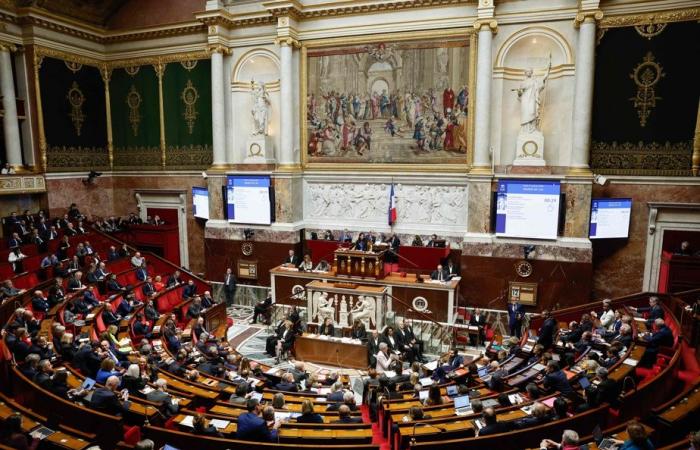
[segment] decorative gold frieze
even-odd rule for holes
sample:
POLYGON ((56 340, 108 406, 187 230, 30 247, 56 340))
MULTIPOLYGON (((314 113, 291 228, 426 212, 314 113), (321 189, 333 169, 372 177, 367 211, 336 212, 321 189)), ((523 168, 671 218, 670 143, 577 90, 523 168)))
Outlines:
POLYGON ((588 10, 586 11, 582 11, 578 12, 574 20, 574 27, 578 27, 587 20, 592 20, 597 22, 601 20, 604 16, 603 11, 599 10, 588 10))
POLYGON ((82 126, 85 120, 86 115, 83 113, 82 106, 85 101, 85 97, 77 82, 74 81, 66 96, 67 99, 71 106, 71 111, 69 115, 76 131, 77 136, 81 135, 82 126))
POLYGON ((138 131, 141 120, 140 111, 140 107, 142 100, 140 93, 136 90, 136 86, 132 85, 126 97, 126 102, 129 109, 129 122, 131 126, 134 136, 138 136, 138 131))
POLYGON ((207 49, 207 53, 210 55, 214 53, 223 53, 221 54, 225 56, 227 55, 231 55, 231 49, 223 45, 219 44, 211 44, 213 45, 209 45, 207 49))
POLYGON ((28 176, 18 175, 13 176, 4 176, 0 178, 0 195, 12 195, 29 193, 46 192, 45 178, 41 175, 32 175, 28 176))
POLYGON ((67 68, 72 72, 75 74, 81 70, 83 65, 79 62, 73 61, 64 60, 64 63, 66 67, 67 68))
POLYGON ((133 77, 137 75, 140 69, 140 66, 136 65, 137 66, 130 66, 124 67, 125 72, 130 76, 133 77))
POLYGON ((600 21, 599 26, 604 27, 625 27, 649 24, 654 23, 665 23, 697 20, 700 19, 700 8, 689 8, 685 9, 638 14, 626 15, 606 16, 600 21))
POLYGON ((198 60, 194 59, 196 60, 185 60, 180 62, 183 68, 189 71, 193 70, 197 65, 198 64, 198 60))
POLYGON ((646 38, 650 40, 655 37, 662 33, 668 24, 666 23, 649 23, 635 26, 636 32, 641 36, 646 38))
POLYGON ((661 66, 656 62, 652 53, 648 52, 641 63, 636 66, 630 75, 637 87, 637 94, 629 99, 633 104, 637 111, 641 127, 645 127, 648 119, 653 109, 656 105, 656 101, 662 99, 662 97, 657 96, 654 87, 665 75, 661 66))
POLYGON ((692 145, 691 141, 685 141, 672 143, 668 142, 664 143, 654 142, 647 143, 643 142, 601 142, 593 141, 591 147, 591 168, 596 173, 604 174, 627 175, 688 176, 691 172, 692 145))

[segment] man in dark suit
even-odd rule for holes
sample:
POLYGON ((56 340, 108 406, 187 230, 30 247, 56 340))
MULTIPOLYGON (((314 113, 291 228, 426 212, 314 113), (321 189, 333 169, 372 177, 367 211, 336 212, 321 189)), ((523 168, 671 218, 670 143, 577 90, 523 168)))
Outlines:
POLYGON ((370 367, 376 367, 376 360, 375 356, 379 351, 379 345, 381 341, 377 330, 373 329, 370 336, 367 341, 368 355, 368 362, 370 367))
POLYGON ((122 402, 117 396, 117 392, 120 382, 119 378, 116 376, 110 376, 105 383, 105 387, 96 389, 93 393, 90 401, 92 407, 109 414, 117 415, 121 415, 129 410, 128 392, 120 395, 122 402))
POLYGON ((432 280, 443 281, 447 281, 448 279, 448 275, 441 264, 438 264, 436 270, 431 273, 431 278, 432 280))
POLYGON ((296 268, 299 264, 300 262, 298 256, 296 256, 294 250, 289 250, 288 257, 284 259, 283 265, 287 267, 292 267, 296 268))
POLYGON ((569 382, 564 372, 560 370, 558 362, 554 361, 549 361, 545 370, 546 373, 543 380, 543 386, 551 392, 559 391, 563 395, 572 395, 574 391, 569 382))
POLYGON ((113 312, 112 305, 108 303, 104 303, 104 308, 102 312, 102 319, 105 325, 109 326, 110 325, 118 325, 122 319, 118 315, 113 312))
POLYGON ((36 290, 33 294, 32 299, 31 297, 32 308, 34 312, 41 312, 45 314, 50 310, 50 305, 46 298, 44 298, 42 290, 36 290))
POLYGON ((511 336, 515 336, 519 339, 522 333, 522 322, 525 315, 525 310, 523 305, 519 303, 517 297, 513 297, 508 305, 509 327, 511 336))
POLYGON ((152 277, 148 276, 145 283, 144 284, 141 289, 145 297, 149 297, 153 295, 156 292, 153 283, 152 277))
POLYGON ((543 346, 545 350, 549 349, 553 344, 555 335, 557 331, 557 323, 548 310, 544 310, 542 314, 545 320, 543 324, 538 333, 538 338, 537 343, 543 346))
POLYGON ((448 264, 445 269, 446 273, 447 271, 448 279, 452 279, 454 277, 459 277, 461 276, 461 272, 459 268, 455 265, 451 259, 449 261, 448 259, 448 264))
POLYGON ((195 296, 197 292, 197 287, 194 282, 194 280, 190 279, 187 283, 183 290, 183 299, 189 299, 195 296))
POLYGON ((81 271, 77 271, 72 274, 72 275, 69 280, 67 286, 70 291, 76 291, 80 290, 85 289, 85 287, 82 283, 82 273, 81 271))
POLYGON ((10 249, 14 248, 19 247, 24 243, 17 232, 13 233, 12 232, 12 237, 10 238, 8 242, 8 246, 10 249))
POLYGON ((604 367, 598 367, 596 370, 596 376, 600 382, 598 384, 598 400, 597 404, 607 403, 616 409, 619 405, 619 397, 621 390, 617 382, 608 378, 608 370, 604 367))
POLYGON ((649 313, 646 321, 647 330, 651 330, 655 320, 658 319, 664 319, 665 317, 664 311, 662 307, 659 302, 659 298, 655 296, 651 296, 649 299, 649 307, 643 307, 639 308, 631 307, 630 309, 638 313, 649 313))
POLYGON ((251 323, 255 324, 259 315, 263 315, 272 305, 272 297, 270 291, 264 301, 256 303, 254 307, 254 313, 253 318, 251 323))
POLYGON ((632 335, 632 330, 630 324, 622 324, 619 330, 619 334, 611 340, 611 344, 618 342, 625 348, 629 348, 633 340, 632 335))
POLYGON ((140 281, 144 281, 148 278, 148 273, 145 260, 144 260, 143 264, 136 270, 136 278, 140 281))
POLYGON ((280 383, 275 385, 275 390, 286 392, 298 392, 298 387, 294 381, 294 376, 291 372, 287 372, 282 375, 280 383))
POLYGON ((470 333, 469 337, 472 347, 478 344, 481 345, 484 343, 485 334, 484 333, 484 328, 486 324, 486 317, 479 308, 475 308, 474 312, 472 313, 470 318, 469 325, 478 327, 478 342, 477 339, 477 335, 470 333))
POLYGON ((362 418, 358 416, 359 417, 352 417, 350 414, 350 409, 348 405, 342 404, 338 409, 339 419, 330 423, 362 423, 362 418))
POLYGON ((426 247, 437 247, 437 236, 436 234, 432 234, 430 238, 430 239, 426 245, 426 247))
POLYGON ((258 400, 252 398, 247 401, 246 406, 247 412, 238 416, 237 425, 236 439, 249 441, 264 442, 276 442, 278 430, 280 423, 276 421, 270 431, 265 420, 260 417, 261 407, 258 400))
POLYGON ((226 302, 227 306, 233 305, 236 290, 236 286, 237 280, 232 272, 231 268, 227 268, 226 273, 224 277, 224 281, 223 288, 226 302))
POLYGON ((175 270, 175 271, 168 279, 166 285, 166 287, 170 288, 178 285, 182 283, 183 282, 180 277, 181 274, 179 270, 175 270))
POLYGON ((641 366, 648 367, 654 364, 660 347, 673 347, 674 343, 674 338, 673 333, 670 328, 665 325, 664 319, 658 318, 654 322, 655 331, 650 336, 646 336, 645 340, 648 344, 644 354, 640 362, 641 366))
POLYGON ((515 421, 513 425, 515 429, 522 429, 536 426, 541 425, 549 421, 547 414, 548 410, 544 404, 539 402, 533 403, 531 411, 529 416, 523 418, 515 421))
POLYGON ((478 432, 478 436, 484 436, 488 435, 509 432, 512 428, 512 424, 508 422, 498 422, 496 413, 493 407, 485 408, 482 416, 482 420, 484 425, 478 432))
POLYGON ((165 414, 168 418, 178 413, 179 407, 177 401, 174 401, 171 395, 167 393, 167 380, 160 378, 155 381, 156 389, 149 392, 146 397, 147 400, 159 404, 164 407, 165 414))

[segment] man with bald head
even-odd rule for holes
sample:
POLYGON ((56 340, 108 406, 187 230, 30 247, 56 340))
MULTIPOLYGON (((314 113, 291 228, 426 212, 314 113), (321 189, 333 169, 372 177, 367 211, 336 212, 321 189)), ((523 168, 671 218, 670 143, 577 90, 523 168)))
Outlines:
POLYGON ((350 416, 350 408, 344 404, 339 407, 338 411, 339 419, 330 423, 361 423, 363 418, 359 417, 354 417, 350 416))
POLYGON ((105 383, 105 387, 96 389, 91 398, 91 407, 106 413, 116 415, 121 415, 125 413, 129 410, 130 403, 128 400, 128 391, 125 390, 120 393, 118 390, 120 383, 120 379, 113 375, 108 378, 105 383))

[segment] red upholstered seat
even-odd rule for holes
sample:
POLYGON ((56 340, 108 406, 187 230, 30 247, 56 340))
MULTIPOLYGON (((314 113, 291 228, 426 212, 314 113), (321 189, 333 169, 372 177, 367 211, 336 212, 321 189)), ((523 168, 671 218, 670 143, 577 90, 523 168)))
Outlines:
POLYGON ((97 331, 100 334, 105 331, 107 327, 106 327, 104 322, 102 318, 102 314, 100 313, 96 315, 95 320, 97 331))
POLYGON ((139 426, 124 426, 124 436, 123 440, 126 444, 131 445, 136 445, 141 439, 141 431, 139 426))

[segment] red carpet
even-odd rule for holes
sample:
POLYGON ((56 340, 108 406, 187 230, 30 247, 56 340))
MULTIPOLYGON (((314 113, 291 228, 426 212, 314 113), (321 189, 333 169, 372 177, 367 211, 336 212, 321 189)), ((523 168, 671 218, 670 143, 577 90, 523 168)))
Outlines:
MULTIPOLYGON (((372 444, 378 444, 380 450, 390 450, 389 442, 384 438, 377 422, 373 422, 372 425, 373 437, 372 444)), ((361 405, 361 410, 363 422, 367 423, 370 422, 369 413, 369 409, 367 405, 361 405)))

